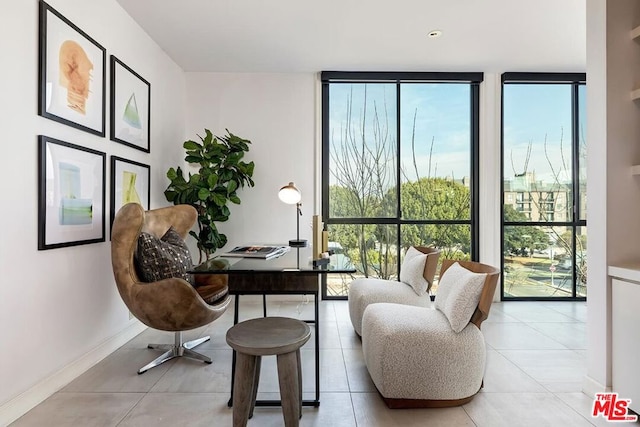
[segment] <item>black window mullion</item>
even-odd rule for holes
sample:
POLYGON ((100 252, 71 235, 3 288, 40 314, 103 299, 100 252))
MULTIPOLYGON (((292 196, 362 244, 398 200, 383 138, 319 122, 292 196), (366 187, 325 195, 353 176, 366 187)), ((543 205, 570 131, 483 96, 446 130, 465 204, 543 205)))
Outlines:
POLYGON ((397 232, 396 236, 397 264, 397 271, 400 272, 401 262, 400 258, 401 244, 401 225, 400 223, 403 217, 402 211, 401 190, 401 126, 401 85, 399 81, 396 84, 396 212, 397 224, 396 228, 397 232))
POLYGON ((329 114, 329 104, 330 88, 329 83, 322 82, 322 105, 321 109, 322 119, 322 174, 321 180, 322 184, 321 193, 322 206, 321 207, 322 217, 325 221, 329 219, 329 214, 330 210, 329 205, 329 192, 330 172, 329 168, 330 160, 329 155, 330 157, 330 138, 329 131, 330 127, 329 114))
POLYGON ((475 83, 470 86, 471 130, 471 139, 470 144, 471 156, 471 174, 470 178, 471 198, 471 243, 470 248, 472 260, 479 260, 479 243, 480 239, 479 224, 479 166, 480 162, 479 151, 479 84, 475 83))
POLYGON ((573 234, 572 244, 573 260, 572 278, 574 284, 573 289, 573 297, 577 297, 578 278, 577 269, 578 256, 577 252, 578 226, 581 216, 581 209, 580 202, 581 198, 580 187, 580 125, 579 119, 580 115, 579 92, 580 84, 576 81, 572 86, 572 141, 574 149, 572 158, 573 168, 573 188, 573 220, 574 224, 572 228, 573 234))

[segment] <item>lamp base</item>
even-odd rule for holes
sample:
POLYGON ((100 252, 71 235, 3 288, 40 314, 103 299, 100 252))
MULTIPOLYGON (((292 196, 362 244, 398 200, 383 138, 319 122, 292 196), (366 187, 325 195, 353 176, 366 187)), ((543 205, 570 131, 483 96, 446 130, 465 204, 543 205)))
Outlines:
POLYGON ((307 247, 307 240, 299 239, 295 239, 293 240, 289 240, 289 246, 292 247, 307 247))

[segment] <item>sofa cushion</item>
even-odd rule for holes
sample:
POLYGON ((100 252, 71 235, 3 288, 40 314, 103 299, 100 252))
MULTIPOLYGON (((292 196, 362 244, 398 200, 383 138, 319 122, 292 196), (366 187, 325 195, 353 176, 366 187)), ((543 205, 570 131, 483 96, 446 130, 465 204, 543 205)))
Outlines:
POLYGON ((435 299, 435 308, 441 311, 448 319, 452 329, 456 332, 461 332, 469 322, 479 302, 486 277, 486 273, 475 273, 466 269, 456 262, 447 269, 439 280, 438 288, 435 299))
POLYGON ((425 294, 429 285, 427 281, 424 277, 425 266, 428 255, 421 252, 411 245, 405 254, 403 262, 401 266, 400 275, 400 281, 410 286, 414 290, 417 295, 421 296, 425 294))
POLYGON ((371 304, 384 302, 425 307, 432 307, 432 303, 429 296, 425 294, 421 296, 416 295, 415 291, 408 285, 399 281, 382 279, 369 277, 370 278, 359 278, 352 281, 349 286, 348 295, 348 302, 350 318, 355 331, 358 335, 362 335, 362 319, 365 309, 371 304))
POLYGON ((137 270, 140 274, 141 278, 144 282, 153 282, 168 278, 181 278, 194 285, 193 276, 187 272, 193 268, 193 262, 188 247, 177 231, 172 227, 160 238, 146 232, 141 232, 138 238, 136 257, 137 270))

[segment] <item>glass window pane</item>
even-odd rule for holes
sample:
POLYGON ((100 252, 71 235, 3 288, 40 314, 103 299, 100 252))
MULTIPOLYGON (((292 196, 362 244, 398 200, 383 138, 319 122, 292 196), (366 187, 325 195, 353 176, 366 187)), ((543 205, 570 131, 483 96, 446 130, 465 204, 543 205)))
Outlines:
POLYGON ((402 218, 407 219, 470 219, 470 204, 469 179, 471 171, 471 132, 469 108, 470 96, 470 85, 433 83, 403 84, 401 91, 401 183, 402 218))
POLYGON ((573 279, 572 267, 573 263, 572 243, 573 235, 572 227, 530 226, 504 226, 504 295, 510 297, 572 297, 573 279))
POLYGON ((587 297, 587 226, 576 227, 576 252, 575 256, 576 278, 576 290, 577 296, 583 297, 587 297))
POLYGON ((548 221, 561 222, 572 221, 572 157, 571 84, 509 84, 504 86, 504 119, 503 123, 504 141, 503 149, 504 163, 503 177, 504 181, 505 221, 548 221), (512 216, 515 220, 507 220, 512 216))
POLYGON ((441 178, 423 178, 418 181, 403 182, 401 188, 402 214, 404 219, 451 220, 465 220, 470 219, 471 203, 469 184, 441 178))
POLYGON ((373 277, 387 279, 397 278, 397 266, 398 254, 396 225, 364 224, 332 224, 327 227, 329 232, 329 247, 334 253, 332 261, 336 264, 352 266, 357 270, 357 275, 363 277, 373 277))
POLYGON ((355 83, 351 84, 330 84, 329 151, 329 212, 331 218, 388 218, 397 216, 397 119, 396 86, 392 84, 378 83, 355 83))
POLYGON ((403 224, 401 227, 401 244, 405 251, 410 246, 431 246, 436 247, 441 250, 441 258, 470 260, 470 250, 471 236, 470 225, 466 224, 403 224))

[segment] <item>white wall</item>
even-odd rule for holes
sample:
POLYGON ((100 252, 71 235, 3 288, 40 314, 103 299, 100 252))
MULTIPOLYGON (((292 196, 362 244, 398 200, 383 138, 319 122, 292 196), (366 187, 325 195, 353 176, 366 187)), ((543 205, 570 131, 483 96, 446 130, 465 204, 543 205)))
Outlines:
MULTIPOLYGON (((500 243, 501 226, 500 219, 502 206, 501 187, 501 163, 500 159, 501 149, 501 73, 484 73, 484 80, 480 88, 480 176, 479 201, 480 231, 479 261, 485 263, 499 267, 501 262, 500 243)), ((496 293, 494 297, 495 302, 500 300, 500 286, 497 286, 496 293)))
MULTIPOLYGON (((114 54, 151 83, 151 153, 147 154, 109 140, 108 112, 109 70, 107 61, 107 137, 102 138, 41 117, 37 115, 38 4, 36 0, 8 2, 3 1, 0 23, 0 50, 3 56, 0 71, 0 168, 2 172, 0 221, 3 225, 0 242, 0 324, 2 339, 0 350, 0 426, 9 418, 10 399, 15 407, 17 396, 48 380, 67 366, 90 354, 97 358, 95 350, 131 326, 128 313, 117 292, 111 270, 109 237, 109 155, 116 155, 151 165, 151 208, 166 205, 162 192, 166 186, 165 170, 183 157, 181 143, 184 137, 185 101, 184 73, 138 26, 114 0, 50 0, 51 5, 106 48, 108 56, 114 54), (106 210, 106 242, 44 251, 37 251, 37 137, 39 133, 107 153, 106 210)), ((48 387, 56 387, 60 381, 48 381, 48 387)))
POLYGON ((610 384, 610 344, 608 340, 610 324, 610 293, 608 289, 606 268, 607 264, 606 226, 607 210, 607 167, 607 133, 606 82, 607 78, 606 65, 606 0, 587 0, 587 139, 589 143, 587 147, 587 175, 589 179, 587 193, 587 208, 589 220, 587 263, 589 267, 587 332, 588 346, 587 376, 584 389, 591 392, 601 391, 610 384), (598 228, 590 224, 602 224, 598 228))
POLYGON ((300 220, 300 237, 311 241, 311 215, 320 213, 320 206, 315 204, 315 177, 316 148, 320 143, 316 134, 316 75, 312 73, 302 74, 237 74, 215 73, 187 73, 187 109, 186 132, 190 139, 198 140, 196 134, 204 136, 204 128, 210 129, 214 134, 223 135, 226 129, 252 142, 246 158, 255 162, 254 188, 247 187, 238 193, 243 204, 230 206, 231 214, 228 222, 219 224, 220 231, 227 234, 229 241, 224 251, 238 244, 255 243, 280 243, 296 237, 296 216, 295 207, 281 202, 277 195, 279 188, 293 180, 302 193, 303 215, 300 220))
MULTIPOLYGON (((611 311, 616 308, 611 306, 611 284, 607 274, 607 265, 639 260, 640 252, 638 245, 640 238, 640 221, 637 216, 640 209, 640 180, 630 174, 631 165, 640 163, 640 113, 638 102, 630 99, 629 92, 640 85, 640 45, 629 37, 630 30, 640 24, 640 6, 636 0, 587 0, 587 80, 588 188, 589 242, 588 261, 589 269, 588 318, 587 322, 588 338, 588 368, 585 390, 596 391, 611 386, 611 311)), ((637 331, 637 325, 630 325, 629 334, 637 331)))

